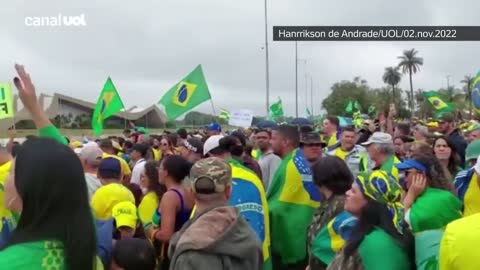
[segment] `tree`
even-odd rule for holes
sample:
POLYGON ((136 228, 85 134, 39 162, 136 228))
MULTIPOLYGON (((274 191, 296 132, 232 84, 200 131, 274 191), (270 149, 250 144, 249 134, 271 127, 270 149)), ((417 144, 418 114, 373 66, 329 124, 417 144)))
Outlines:
MULTIPOLYGON (((395 98, 395 86, 400 82, 401 78, 401 74, 398 67, 386 67, 385 69, 385 73, 384 73, 382 78, 384 82, 392 87, 392 97, 395 98)), ((395 103, 395 100, 392 100, 392 103, 395 103)))
POLYGON ((469 114, 471 119, 473 115, 472 104, 472 86, 474 79, 471 75, 465 75, 464 79, 460 81, 460 82, 465 84, 463 88, 465 97, 465 103, 466 101, 469 105, 469 114))
POLYGON ((412 75, 420 71, 420 66, 423 65, 423 58, 417 56, 418 51, 417 51, 413 48, 410 50, 404 50, 403 55, 398 57, 400 59, 400 63, 398 64, 399 68, 401 68, 404 74, 408 73, 409 75, 410 87, 410 96, 409 100, 411 103, 410 102, 410 107, 412 111, 413 114, 414 112, 414 95, 413 90, 412 75))
POLYGON ((353 81, 343 81, 335 83, 331 88, 331 92, 329 96, 322 101, 322 106, 327 110, 328 114, 337 115, 345 115, 345 109, 350 101, 358 101, 362 108, 368 108, 368 105, 373 104, 368 99, 368 92, 369 88, 367 84, 362 84, 360 77, 356 77, 353 81))

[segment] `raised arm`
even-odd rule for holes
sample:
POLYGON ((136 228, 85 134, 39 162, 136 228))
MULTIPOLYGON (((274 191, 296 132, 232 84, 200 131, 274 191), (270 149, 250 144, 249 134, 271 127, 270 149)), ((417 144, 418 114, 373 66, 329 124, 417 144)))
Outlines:
POLYGON ((23 65, 16 64, 15 66, 18 76, 14 78, 14 83, 18 91, 19 98, 20 98, 24 106, 29 112, 35 125, 39 132, 39 135, 43 137, 49 137, 54 139, 61 143, 66 145, 67 143, 66 139, 62 136, 58 129, 51 123, 47 115, 43 110, 39 103, 33 83, 29 74, 25 70, 23 65))

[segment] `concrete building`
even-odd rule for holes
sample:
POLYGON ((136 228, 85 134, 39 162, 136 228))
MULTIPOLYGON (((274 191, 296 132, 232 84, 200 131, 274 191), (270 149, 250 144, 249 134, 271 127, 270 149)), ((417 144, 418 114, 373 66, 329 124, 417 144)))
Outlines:
MULTIPOLYGON (((74 127, 81 128, 90 128, 91 117, 93 113, 96 104, 61 94, 55 92, 54 96, 42 94, 39 97, 39 102, 49 118, 63 128, 70 128, 74 127), (80 122, 83 127, 78 127, 80 122)), ((124 128, 128 122, 132 122, 139 126, 150 128, 160 128, 164 127, 167 120, 166 116, 155 104, 147 108, 139 108, 135 106, 126 110, 124 110, 109 118, 104 123, 104 127, 120 128, 124 128)), ((29 128, 32 124, 30 115, 16 95, 14 101, 15 116, 11 119, 4 119, 0 120, 0 129, 5 130, 11 127, 15 124, 19 129, 24 128, 29 128)))

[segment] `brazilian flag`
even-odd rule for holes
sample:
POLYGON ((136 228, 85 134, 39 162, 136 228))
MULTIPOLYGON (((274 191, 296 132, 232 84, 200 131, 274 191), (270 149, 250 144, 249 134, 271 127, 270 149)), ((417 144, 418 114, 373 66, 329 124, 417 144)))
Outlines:
POLYGON ((109 77, 105 83, 96 105, 94 111, 92 119, 92 125, 93 133, 96 137, 101 134, 103 130, 103 124, 104 120, 114 115, 124 109, 124 105, 118 93, 114 84, 110 77, 109 77))
POLYGON ((436 111, 443 111, 441 112, 450 111, 454 111, 454 108, 452 104, 445 101, 441 99, 438 93, 434 91, 433 91, 422 92, 424 96, 433 107, 436 111))
POLYGON ((211 99, 210 93, 200 64, 196 68, 164 94, 159 103, 165 107, 166 114, 170 120, 174 120, 185 113, 207 100, 211 99))
POLYGON ((480 114, 480 71, 479 71, 472 84, 472 104, 474 109, 477 114, 480 114))

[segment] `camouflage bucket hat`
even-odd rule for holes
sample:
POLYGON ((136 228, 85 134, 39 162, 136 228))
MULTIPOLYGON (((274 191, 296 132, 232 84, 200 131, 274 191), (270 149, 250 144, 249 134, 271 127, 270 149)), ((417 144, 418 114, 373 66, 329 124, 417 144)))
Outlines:
POLYGON ((219 193, 224 192, 227 186, 231 186, 232 182, 232 174, 230 165, 225 161, 221 159, 212 157, 212 158, 203 159, 196 162, 193 166, 190 172, 190 178, 192 182, 192 189, 194 193, 201 194, 208 194, 219 193))

